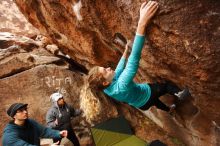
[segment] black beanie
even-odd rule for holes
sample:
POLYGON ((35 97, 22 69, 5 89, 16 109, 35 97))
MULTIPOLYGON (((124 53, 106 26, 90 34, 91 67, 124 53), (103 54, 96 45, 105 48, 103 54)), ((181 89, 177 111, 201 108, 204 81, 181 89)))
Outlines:
POLYGON ((27 107, 28 104, 20 103, 15 103, 11 105, 7 111, 7 114, 13 118, 16 113, 18 109, 20 109, 24 107, 27 107))

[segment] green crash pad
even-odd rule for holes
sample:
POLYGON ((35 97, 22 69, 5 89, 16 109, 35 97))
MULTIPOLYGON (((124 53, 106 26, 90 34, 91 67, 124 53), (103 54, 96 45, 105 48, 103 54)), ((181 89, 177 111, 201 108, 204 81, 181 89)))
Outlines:
POLYGON ((142 140, 133 135, 132 131, 127 120, 123 117, 119 116, 121 117, 111 119, 97 125, 91 128, 91 132, 94 140, 94 142, 96 145, 97 146, 126 146, 127 144, 130 146, 146 146, 146 143, 142 140))
POLYGON ((147 146, 147 143, 134 135, 132 136, 131 136, 113 145, 114 146, 147 146))

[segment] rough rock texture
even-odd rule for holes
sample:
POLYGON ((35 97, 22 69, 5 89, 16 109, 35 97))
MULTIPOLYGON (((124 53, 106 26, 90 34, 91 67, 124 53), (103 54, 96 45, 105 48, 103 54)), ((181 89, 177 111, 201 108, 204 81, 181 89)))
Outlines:
POLYGON ((23 35, 30 36, 34 35, 39 34, 39 31, 35 28, 34 28, 32 24, 27 21, 23 15, 19 10, 16 5, 13 1, 14 0, 1 0, 0 3, 0 32, 9 32, 17 34, 21 34, 23 35))
MULTIPOLYGON (((79 71, 81 66, 73 62, 62 54, 57 46, 49 43, 48 39, 38 36, 36 40, 31 39, 27 37, 19 36, 8 33, 0 33, 0 76, 0 101, 1 105, 0 110, 1 115, 0 132, 1 130, 0 136, 2 136, 3 129, 10 119, 6 114, 6 111, 11 104, 15 102, 23 102, 29 104, 29 109, 30 117, 35 119, 40 123, 45 124, 45 115, 51 104, 48 97, 55 91, 59 91, 64 94, 66 102, 72 104, 75 108, 79 108, 81 89, 83 85, 83 79, 85 74, 79 71), (49 52, 57 53, 55 55, 49 52)), ((147 141, 150 141, 155 139, 159 139, 172 146, 176 145, 177 142, 158 126, 154 123, 141 112, 129 106, 114 102, 105 97, 104 98, 96 97, 100 102, 103 108, 98 112, 99 118, 94 122, 98 123, 117 116, 120 114, 125 116, 130 122, 132 128, 136 135, 147 141)), ((74 119, 72 123, 82 145, 92 145, 92 138, 89 131, 90 123, 82 115, 79 117, 74 119)), ((69 143, 64 145, 67 146, 72 144, 69 143)), ((80 71, 85 71, 82 67, 80 71)), ((47 143, 49 141, 45 140, 43 142, 47 143)))
MULTIPOLYGON (((220 101, 219 95, 220 79, 219 72, 220 74, 220 16, 220 1, 208 0, 197 0, 193 1, 187 0, 183 1, 179 0, 168 1, 164 0, 157 0, 160 4, 160 8, 153 22, 151 23, 147 32, 147 40, 142 55, 139 72, 136 79, 141 82, 148 81, 152 82, 158 80, 170 80, 177 84, 181 87, 188 86, 192 94, 185 102, 179 103, 176 118, 172 118, 165 113, 159 111, 154 109, 146 113, 150 117, 158 124, 172 134, 183 140, 188 145, 220 145, 220 127, 220 108, 218 108, 220 101)), ((86 0, 75 1, 75 0, 46 1, 32 0, 15 0, 21 11, 35 27, 39 28, 40 32, 49 37, 67 54, 79 63, 89 68, 94 64, 99 65, 115 67, 120 56, 123 45, 123 39, 132 39, 135 33, 136 24, 138 19, 138 12, 141 2, 136 0, 132 1, 122 0, 113 1, 101 0, 94 1, 86 0)))

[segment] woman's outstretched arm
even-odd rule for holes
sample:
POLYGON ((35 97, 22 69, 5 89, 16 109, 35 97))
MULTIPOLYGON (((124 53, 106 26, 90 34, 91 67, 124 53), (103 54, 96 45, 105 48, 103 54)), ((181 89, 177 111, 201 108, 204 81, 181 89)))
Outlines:
POLYGON ((151 1, 147 2, 149 3, 145 2, 141 5, 140 12, 140 17, 138 23, 137 31, 135 32, 139 35, 143 35, 144 37, 145 33, 146 27, 150 21, 150 20, 155 14, 158 8, 158 3, 154 1, 151 1))
POLYGON ((140 17, 138 23, 135 40, 134 41, 131 53, 128 60, 127 64, 125 68, 121 74, 119 78, 119 81, 121 85, 124 84, 126 85, 130 83, 133 79, 137 72, 139 66, 140 56, 141 58, 141 53, 144 43, 144 38, 146 27, 150 20, 154 15, 156 12, 158 8, 158 3, 154 1, 149 1, 147 4, 146 2, 141 5, 140 12, 140 17))
POLYGON ((123 58, 127 59, 131 50, 131 41, 128 41, 125 47, 125 49, 122 56, 123 58))
POLYGON ((128 59, 129 52, 131 48, 130 46, 131 42, 129 41, 128 41, 125 47, 125 49, 121 58, 115 70, 115 78, 118 78, 123 71, 125 67, 126 61, 127 57, 128 59))

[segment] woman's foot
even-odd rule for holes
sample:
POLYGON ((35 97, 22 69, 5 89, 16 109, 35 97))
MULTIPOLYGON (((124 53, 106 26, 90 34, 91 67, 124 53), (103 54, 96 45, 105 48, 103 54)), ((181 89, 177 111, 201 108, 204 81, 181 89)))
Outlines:
POLYGON ((179 100, 183 100, 187 97, 190 96, 190 92, 189 92, 188 88, 183 89, 185 90, 180 91, 177 93, 175 93, 175 96, 177 96, 179 100))

